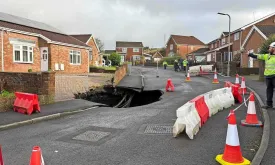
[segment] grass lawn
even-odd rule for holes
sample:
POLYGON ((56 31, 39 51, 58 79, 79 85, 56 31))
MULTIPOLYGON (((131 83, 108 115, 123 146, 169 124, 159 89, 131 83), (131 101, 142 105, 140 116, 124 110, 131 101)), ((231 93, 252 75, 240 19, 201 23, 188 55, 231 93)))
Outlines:
POLYGON ((95 68, 99 69, 110 70, 115 71, 116 69, 116 67, 115 66, 107 67, 96 67, 92 66, 91 68, 95 68))

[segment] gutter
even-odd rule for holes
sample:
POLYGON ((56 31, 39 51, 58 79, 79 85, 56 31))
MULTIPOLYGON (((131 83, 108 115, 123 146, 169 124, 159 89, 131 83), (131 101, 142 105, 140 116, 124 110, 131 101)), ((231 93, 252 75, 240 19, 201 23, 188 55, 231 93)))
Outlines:
POLYGON ((4 40, 4 30, 2 30, 1 33, 1 59, 2 65, 1 63, 2 68, 2 72, 4 72, 4 42, 3 44, 4 40))

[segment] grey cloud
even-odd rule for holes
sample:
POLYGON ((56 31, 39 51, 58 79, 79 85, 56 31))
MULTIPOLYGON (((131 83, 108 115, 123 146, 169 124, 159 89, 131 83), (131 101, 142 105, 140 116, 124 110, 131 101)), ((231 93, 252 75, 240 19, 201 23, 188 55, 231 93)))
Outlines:
POLYGON ((254 20, 253 11, 256 19, 269 14, 275 11, 273 6, 273 0, 232 0, 228 1, 214 0, 122 0, 49 0, 45 1, 29 0, 20 1, 16 0, 0 1, 0 10, 4 12, 43 22, 47 23, 67 33, 91 33, 104 41, 106 49, 114 49, 116 40, 135 41, 142 41, 145 45, 157 47, 165 46, 164 35, 167 40, 170 34, 190 35, 194 35, 204 42, 208 42, 219 36, 222 31, 228 31, 228 17, 217 15, 217 12, 225 12, 230 14, 232 18, 232 31, 254 20))

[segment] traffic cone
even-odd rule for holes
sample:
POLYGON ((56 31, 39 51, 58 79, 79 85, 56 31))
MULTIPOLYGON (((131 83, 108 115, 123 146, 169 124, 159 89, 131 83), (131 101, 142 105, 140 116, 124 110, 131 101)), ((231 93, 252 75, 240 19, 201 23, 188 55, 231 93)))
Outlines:
POLYGON ((243 76, 242 79, 240 90, 240 93, 242 93, 246 94, 247 93, 247 89, 245 83, 245 79, 243 76))
POLYGON ((218 84, 219 82, 217 77, 217 73, 215 68, 214 78, 212 83, 214 84, 218 84))
POLYGON ((187 76, 185 81, 188 82, 192 81, 191 80, 189 71, 188 70, 187 76))
POLYGON ((34 146, 32 152, 30 160, 30 165, 44 165, 44 162, 41 149, 39 146, 34 146))
POLYGON ((224 154, 217 155, 216 157, 216 161, 223 165, 250 165, 250 161, 244 158, 243 158, 240 145, 237 127, 236 122, 236 118, 233 110, 231 110, 229 115, 228 118, 228 125, 227 132, 226 143, 224 151, 224 154))
POLYGON ((240 87, 239 76, 240 75, 236 74, 235 86, 236 84, 239 88, 240 87))
POLYGON ((1 145, 0 147, 0 165, 4 165, 4 162, 2 152, 1 145))
POLYGON ((246 119, 241 121, 241 124, 245 126, 252 126, 259 127, 263 126, 262 122, 258 120, 258 118, 256 114, 255 101, 254 93, 252 91, 250 94, 249 102, 248 106, 246 119))
POLYGON ((167 81, 166 88, 166 92, 172 91, 173 93, 174 89, 174 86, 171 79, 168 79, 167 81))

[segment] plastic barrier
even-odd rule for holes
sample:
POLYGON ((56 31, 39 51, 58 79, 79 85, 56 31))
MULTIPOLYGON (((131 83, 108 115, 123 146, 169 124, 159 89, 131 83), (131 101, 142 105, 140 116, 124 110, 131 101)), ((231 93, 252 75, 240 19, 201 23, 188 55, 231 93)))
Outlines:
POLYGON ((191 103, 195 103, 195 106, 198 113, 201 119, 201 125, 205 124, 209 117, 209 110, 205 102, 204 98, 205 97, 201 95, 199 96, 198 96, 190 101, 191 103))
POLYGON ((185 130, 186 133, 190 139, 193 139, 196 134, 198 133, 199 129, 201 126, 201 121, 198 113, 195 107, 195 103, 191 103, 189 102, 185 104, 182 107, 178 108, 177 113, 177 117, 178 117, 173 127, 173 136, 175 137, 185 130))
POLYGON ((233 96, 234 96, 235 100, 236 100, 240 103, 244 102, 243 101, 243 99, 240 93, 239 92, 239 87, 236 85, 235 85, 228 81, 225 81, 225 83, 224 87, 231 87, 233 96))
POLYGON ((216 101, 219 102, 219 106, 221 107, 220 110, 223 109, 225 109, 231 107, 235 103, 231 88, 227 87, 224 88, 215 90, 214 89, 214 93, 213 91, 215 98, 216 96, 216 101))
POLYGON ((212 70, 213 66, 214 65, 201 65, 201 68, 203 72, 213 72, 213 68, 212 70))
POLYGON ((38 100, 38 96, 35 94, 23 93, 19 92, 15 92, 16 100, 15 98, 14 105, 14 111, 17 112, 30 115, 35 111, 36 111, 40 112, 40 108, 38 100))
POLYGON ((220 104, 217 100, 217 96, 216 98, 213 91, 211 91, 209 92, 204 94, 204 96, 205 102, 208 107, 209 111, 209 117, 211 117, 211 116, 216 114, 220 109, 221 111, 221 107, 220 104))
POLYGON ((200 66, 191 66, 190 68, 189 66, 189 71, 193 73, 194 72, 198 73, 200 70, 200 66))

